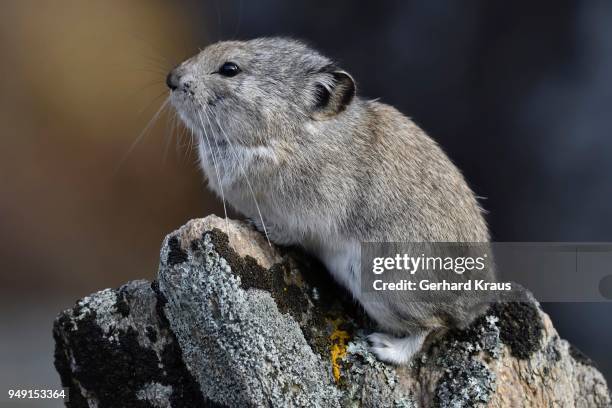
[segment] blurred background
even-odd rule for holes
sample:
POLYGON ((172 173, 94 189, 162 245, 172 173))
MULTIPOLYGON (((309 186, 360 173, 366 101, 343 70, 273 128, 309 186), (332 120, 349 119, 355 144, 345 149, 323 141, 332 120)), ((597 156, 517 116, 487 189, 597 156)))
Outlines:
MULTIPOLYGON (((4 400, 8 388, 48 388, 60 386, 53 368, 51 326, 55 315, 84 295, 134 279, 155 277, 162 237, 191 218, 222 212, 219 200, 207 192, 188 136, 170 126, 173 116, 164 113, 139 137, 166 97, 165 74, 173 66, 215 40, 282 34, 305 39, 335 59, 357 79, 360 94, 397 106, 437 140, 463 172, 489 212, 487 217, 495 241, 612 241, 612 2, 603 0, 526 2, 458 1, 214 1, 108 0, 103 2, 3 0, 0 15, 0 269, 0 385, 4 400)), ((612 303, 544 304, 561 335, 587 353, 612 380, 612 303)))

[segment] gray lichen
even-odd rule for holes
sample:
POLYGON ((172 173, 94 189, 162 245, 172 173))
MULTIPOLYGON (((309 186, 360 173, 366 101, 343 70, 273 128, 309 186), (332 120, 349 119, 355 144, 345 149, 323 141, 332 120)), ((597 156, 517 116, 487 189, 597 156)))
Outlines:
POLYGON ((155 408, 162 408, 171 407, 171 398, 173 391, 172 387, 170 386, 154 382, 152 382, 144 385, 141 389, 136 392, 136 395, 139 400, 145 401, 155 408))
POLYGON ((491 360, 499 359, 502 346, 498 324, 499 318, 490 312, 477 320, 465 330, 456 330, 445 337, 440 342, 440 347, 435 360, 436 365, 443 369, 443 374, 436 385, 434 402, 438 407, 447 408, 471 407, 487 403, 496 388, 496 375, 483 360, 483 353, 491 360))
POLYGON ((444 365, 445 373, 442 379, 438 384, 435 393, 436 406, 443 408, 451 408, 474 407, 481 403, 483 404, 489 401, 490 395, 495 391, 495 374, 489 370, 487 366, 482 362, 468 357, 466 360, 447 360, 444 365))
POLYGON ((416 405, 411 395, 398 390, 399 377, 394 367, 381 362, 368 350, 368 343, 363 333, 359 333, 348 346, 347 353, 344 359, 344 364, 347 368, 345 375, 344 387, 343 406, 354 406, 394 408, 414 408, 416 405))

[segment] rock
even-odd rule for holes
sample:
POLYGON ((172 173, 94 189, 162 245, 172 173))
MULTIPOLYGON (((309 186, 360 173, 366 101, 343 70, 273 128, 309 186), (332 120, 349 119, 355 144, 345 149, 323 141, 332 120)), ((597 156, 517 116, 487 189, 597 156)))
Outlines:
POLYGON ((496 407, 533 406, 610 407, 611 401, 606 382, 592 362, 560 338, 535 299, 528 294, 524 303, 496 303, 466 330, 457 330, 429 339, 410 366, 396 367, 380 363, 368 350, 364 336, 372 327, 370 322, 333 282, 319 264, 295 250, 276 248, 244 223, 211 217, 191 221, 164 239, 157 281, 132 281, 116 290, 107 289, 79 300, 74 307, 61 313, 53 324, 56 344, 55 363, 63 385, 70 389, 69 407, 226 407, 259 406, 282 407, 462 407, 483 406, 496 407))

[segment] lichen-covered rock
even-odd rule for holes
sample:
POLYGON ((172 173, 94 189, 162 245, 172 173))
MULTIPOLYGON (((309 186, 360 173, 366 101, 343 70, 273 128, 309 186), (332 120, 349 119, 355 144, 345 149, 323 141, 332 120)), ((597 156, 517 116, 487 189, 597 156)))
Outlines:
MULTIPOLYGON (((197 221, 190 223, 166 241, 179 240, 185 249, 167 244, 162 251, 159 275, 159 291, 165 299, 163 309, 179 342, 187 365, 199 383, 202 393, 207 399, 229 406, 296 406, 331 407, 338 406, 339 393, 335 386, 329 369, 320 356, 309 347, 298 324, 290 315, 281 312, 270 292, 260 288, 275 290, 274 271, 269 269, 277 259, 270 248, 252 245, 261 237, 253 231, 245 230, 242 234, 243 242, 228 246, 227 237, 217 229, 208 231, 197 221), (239 248, 242 254, 237 253, 233 248, 239 248), (243 254, 249 258, 242 259, 243 254)), ((279 289, 284 289, 287 285, 279 283, 279 289)))
POLYGON ((198 384, 184 364, 181 348, 163 316, 158 313, 158 300, 148 281, 132 281, 117 290, 107 289, 79 300, 73 309, 64 312, 55 320, 54 335, 56 343, 55 364, 64 387, 69 387, 68 407, 169 407, 206 406, 198 384))
POLYGON ((542 312, 537 302, 527 293, 524 303, 497 303, 465 330, 456 330, 431 336, 410 366, 395 367, 381 363, 368 350, 365 335, 372 329, 371 323, 315 261, 294 250, 275 248, 245 223, 222 220, 213 216, 191 222, 166 237, 162 248, 158 278, 155 282, 133 281, 116 290, 107 289, 79 300, 75 307, 60 314, 55 322, 56 366, 64 386, 70 387, 69 407, 213 407, 217 406, 318 407, 505 407, 524 406, 610 407, 610 396, 604 378, 583 355, 558 336, 547 315, 542 312))

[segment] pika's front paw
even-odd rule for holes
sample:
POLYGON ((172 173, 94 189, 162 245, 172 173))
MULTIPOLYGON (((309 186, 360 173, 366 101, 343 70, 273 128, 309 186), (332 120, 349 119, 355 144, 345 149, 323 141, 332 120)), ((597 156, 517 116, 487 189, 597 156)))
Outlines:
POLYGON ((370 343, 370 351, 377 356, 378 359, 384 362, 394 364, 401 365, 409 363, 412 358, 420 349, 426 336, 424 332, 401 338, 397 338, 387 334, 381 333, 374 333, 367 336, 370 343))

